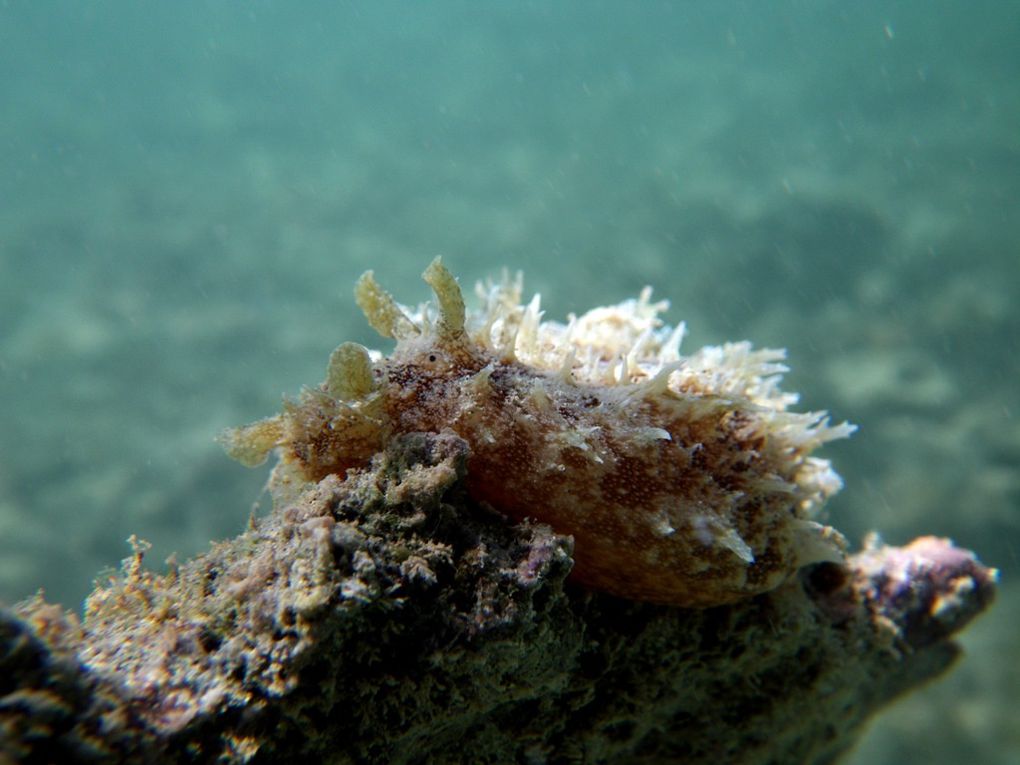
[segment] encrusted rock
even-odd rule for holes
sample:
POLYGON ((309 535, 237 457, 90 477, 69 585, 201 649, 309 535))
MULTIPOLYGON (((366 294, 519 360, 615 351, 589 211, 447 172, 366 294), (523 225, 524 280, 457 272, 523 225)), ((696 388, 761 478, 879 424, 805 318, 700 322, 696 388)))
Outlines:
POLYGON ((92 593, 81 623, 36 598, 0 619, 0 761, 240 763, 307 761, 346 763, 827 763, 851 745, 865 720, 894 696, 942 672, 958 653, 949 636, 990 603, 995 574, 944 540, 925 539, 903 549, 875 545, 846 562, 817 564, 769 593, 726 606, 695 610, 628 601, 588 591, 569 581, 571 540, 538 523, 515 523, 472 502, 466 490, 467 443, 452 435, 408 434, 344 481, 330 475, 235 538, 160 576, 143 569, 141 544, 118 575, 92 593))

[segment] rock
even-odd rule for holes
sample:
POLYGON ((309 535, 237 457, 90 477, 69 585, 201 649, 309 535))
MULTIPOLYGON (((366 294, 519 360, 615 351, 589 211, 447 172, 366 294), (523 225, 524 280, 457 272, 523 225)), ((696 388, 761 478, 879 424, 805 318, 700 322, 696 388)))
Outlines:
POLYGON ((629 601, 585 590, 568 579, 573 541, 538 523, 513 521, 471 501, 465 489, 468 444, 451 434, 410 434, 393 441, 366 469, 324 478, 236 537, 161 576, 143 569, 140 543, 121 572, 91 593, 81 622, 37 598, 0 613, 0 763, 244 763, 301 761, 347 763, 829 763, 850 747, 867 719, 894 697, 946 671, 959 652, 951 637, 992 602, 996 574, 947 541, 926 537, 900 549, 873 543, 846 562, 807 566, 778 589, 734 604, 698 610, 629 601))

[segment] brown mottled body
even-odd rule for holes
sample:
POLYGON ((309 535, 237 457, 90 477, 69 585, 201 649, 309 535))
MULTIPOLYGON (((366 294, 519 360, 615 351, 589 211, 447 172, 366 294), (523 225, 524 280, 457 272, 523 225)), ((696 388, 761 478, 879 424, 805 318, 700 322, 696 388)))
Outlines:
POLYGON ((730 391, 714 391, 696 377, 669 383, 670 369, 643 379, 602 384, 576 380, 569 361, 560 369, 539 368, 515 358, 512 345, 499 348, 465 329, 463 303, 454 279, 436 261, 425 275, 438 297, 439 319, 433 327, 424 311, 419 324, 407 317, 367 275, 358 286, 359 301, 376 330, 399 340, 392 356, 374 362, 350 343, 337 350, 325 389, 308 392, 280 416, 232 433, 230 444, 249 458, 281 445, 283 458, 309 481, 365 465, 387 440, 403 433, 453 431, 471 446, 466 485, 471 496, 516 519, 533 518, 575 538, 573 578, 584 585, 625 597, 695 607, 723 604, 773 589, 802 564, 841 557, 841 542, 837 533, 810 520, 806 511, 825 497, 816 475, 823 464, 807 455, 823 438, 806 426, 797 431, 782 416, 782 406, 767 406, 730 391), (261 441, 245 433, 259 428, 261 441))
POLYGON ((451 430, 471 444, 467 481, 470 495, 517 519, 531 516, 575 538, 573 577, 588 586, 631 598, 698 606, 719 604, 776 587, 797 564, 790 557, 783 521, 795 499, 788 490, 760 491, 762 481, 776 483, 775 464, 762 437, 748 433, 748 416, 720 402, 692 421, 690 408, 682 399, 658 400, 643 395, 640 385, 607 389, 586 385, 565 385, 552 373, 539 373, 517 362, 501 362, 485 353, 452 353, 438 344, 422 355, 386 369, 391 421, 396 432, 451 430), (748 562, 738 539, 718 543, 731 526, 754 552, 754 563, 748 562), (775 515, 774 522, 761 523, 762 516, 775 515))

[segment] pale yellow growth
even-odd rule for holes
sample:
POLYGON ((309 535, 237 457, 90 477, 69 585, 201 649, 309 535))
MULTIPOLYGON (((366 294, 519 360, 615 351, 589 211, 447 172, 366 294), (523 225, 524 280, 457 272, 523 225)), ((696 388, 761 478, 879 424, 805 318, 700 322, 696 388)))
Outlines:
POLYGON ((269 417, 243 427, 226 429, 216 438, 231 458, 248 467, 254 467, 262 464, 273 449, 284 441, 285 431, 284 422, 281 416, 269 417))
POLYGON ((374 389, 373 369, 368 350, 358 343, 346 342, 336 348, 330 356, 327 372, 326 389, 330 396, 347 401, 356 400, 364 397, 374 389))
POLYGON ((358 281, 355 288, 355 300, 364 313, 370 325, 381 335, 399 340, 420 334, 419 328, 410 320, 390 294, 380 287, 374 278, 372 270, 365 272, 358 281))
POLYGON ((437 256, 426 269, 422 275, 423 279, 428 283, 435 293, 439 308, 438 333, 440 337, 447 339, 459 338, 464 334, 465 324, 465 305, 460 288, 456 280, 441 262, 441 258, 437 256))

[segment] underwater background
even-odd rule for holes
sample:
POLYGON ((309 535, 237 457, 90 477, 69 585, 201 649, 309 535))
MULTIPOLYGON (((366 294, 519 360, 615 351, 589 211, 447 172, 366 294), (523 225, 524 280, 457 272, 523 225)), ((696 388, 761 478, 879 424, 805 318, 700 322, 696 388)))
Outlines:
POLYGON ((152 541, 151 566, 173 553, 184 559, 243 529, 251 513, 269 509, 260 491, 267 469, 249 472, 227 459, 213 440, 219 430, 277 412, 281 397, 322 379, 329 352, 344 339, 384 348, 353 304, 352 283, 367 268, 404 303, 429 297, 419 273, 437 253, 467 286, 506 267, 525 273, 525 293, 541 292, 547 319, 632 297, 647 283, 672 304, 667 320, 689 324, 684 348, 741 339, 790 349, 785 389, 800 391, 804 409, 826 409, 861 426, 854 438, 825 448, 847 485, 829 506, 829 519, 856 544, 872 528, 893 544, 927 532, 951 537, 1003 571, 1000 601, 962 637, 967 656, 949 677, 903 700, 874 724, 850 763, 1020 763, 1020 638, 1020 126, 1020 4, 995 0, 971 2, 433 2, 20 2, 0 2, 0 601, 11 603, 44 587, 47 598, 78 610, 95 577, 128 555, 131 533, 152 541))

